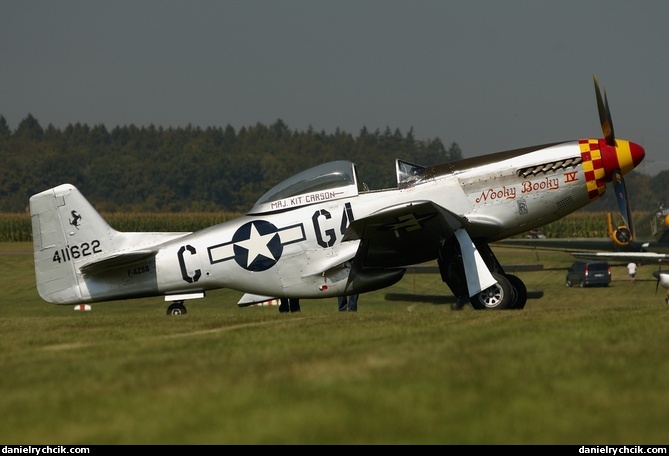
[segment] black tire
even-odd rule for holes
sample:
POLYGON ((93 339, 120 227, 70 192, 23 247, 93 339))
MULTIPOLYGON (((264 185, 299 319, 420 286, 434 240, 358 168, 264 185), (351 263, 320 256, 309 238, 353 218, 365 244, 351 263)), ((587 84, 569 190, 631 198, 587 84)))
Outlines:
POLYGON ((182 302, 174 302, 168 307, 167 311, 167 315, 174 316, 183 315, 187 314, 187 310, 185 306, 184 306, 182 302))
POLYGON ((515 290, 515 299, 513 304, 511 308, 516 309, 522 309, 525 307, 527 300, 527 290, 526 286, 522 280, 516 276, 511 274, 505 274, 505 276, 508 280, 510 284, 515 290))
POLYGON ((481 310, 486 309, 495 310, 502 310, 512 308, 514 301, 515 289, 511 285, 508 279, 503 275, 493 272, 492 274, 497 283, 479 293, 472 297, 470 301, 475 310, 481 310))

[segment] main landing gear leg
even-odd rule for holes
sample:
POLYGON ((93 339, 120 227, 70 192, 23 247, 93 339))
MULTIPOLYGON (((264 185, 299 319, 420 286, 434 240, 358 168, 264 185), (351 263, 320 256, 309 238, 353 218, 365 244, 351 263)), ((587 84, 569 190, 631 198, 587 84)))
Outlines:
POLYGON ((505 309, 524 309, 527 299, 527 290, 525 284, 517 276, 504 273, 502 266, 500 265, 491 248, 486 243, 476 243, 476 246, 484 261, 490 270, 497 283, 470 298, 468 292, 460 248, 457 242, 447 242, 441 247, 438 262, 442 279, 449 287, 456 298, 456 303, 450 307, 454 310, 460 310, 468 301, 475 310, 490 309, 500 310, 505 309))

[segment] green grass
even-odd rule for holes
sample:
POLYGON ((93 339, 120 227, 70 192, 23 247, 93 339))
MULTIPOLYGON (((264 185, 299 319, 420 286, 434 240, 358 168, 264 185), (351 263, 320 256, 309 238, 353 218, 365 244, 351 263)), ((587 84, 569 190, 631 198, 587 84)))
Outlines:
POLYGON ((666 444, 669 416, 669 307, 663 301, 664 289, 657 291, 650 266, 641 266, 635 284, 630 283, 624 266, 613 266, 613 283, 607 288, 567 288, 564 284, 565 268, 574 260, 568 254, 494 248, 502 264, 541 263, 544 271, 515 273, 533 290, 543 290, 544 297, 530 300, 523 311, 452 311, 449 305, 385 300, 386 293, 448 294, 448 289, 435 274, 408 274, 396 286, 360 296, 358 313, 338 313, 336 299, 303 300, 300 314, 279 314, 277 307, 237 307, 240 292, 225 290, 209 293, 205 299, 187 302, 188 315, 166 317, 166 303, 158 298, 94 304, 92 312, 74 312, 71 306, 55 306, 42 301, 36 292, 30 243, 4 243, 0 260, 3 282, 0 311, 0 444, 652 444, 666 444))

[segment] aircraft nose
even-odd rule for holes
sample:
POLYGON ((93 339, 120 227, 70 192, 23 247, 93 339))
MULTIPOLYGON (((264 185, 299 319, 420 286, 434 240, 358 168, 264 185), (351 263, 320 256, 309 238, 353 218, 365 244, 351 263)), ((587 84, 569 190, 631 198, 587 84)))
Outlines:
POLYGON ((636 143, 621 139, 616 139, 616 146, 601 145, 603 151, 602 158, 606 176, 610 176, 615 169, 619 169, 623 175, 631 171, 642 162, 645 157, 645 151, 643 147, 636 143))
POLYGON ((640 164, 645 157, 645 151, 643 147, 638 144, 632 142, 628 142, 629 148, 630 157, 632 164, 632 169, 640 164))

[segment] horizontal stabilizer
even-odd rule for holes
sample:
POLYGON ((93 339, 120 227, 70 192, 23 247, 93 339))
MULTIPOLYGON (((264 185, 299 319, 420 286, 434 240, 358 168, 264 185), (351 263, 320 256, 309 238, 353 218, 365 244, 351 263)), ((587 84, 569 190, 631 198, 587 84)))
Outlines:
POLYGON ((111 269, 132 264, 136 262, 150 258, 156 255, 157 250, 142 250, 125 253, 122 253, 103 258, 99 260, 88 263, 80 267, 80 271, 84 274, 89 275, 105 271, 111 269))
POLYGON ((237 303, 239 307, 245 307, 262 302, 271 300, 276 299, 276 297, 259 295, 247 293, 242 296, 242 297, 237 303))

